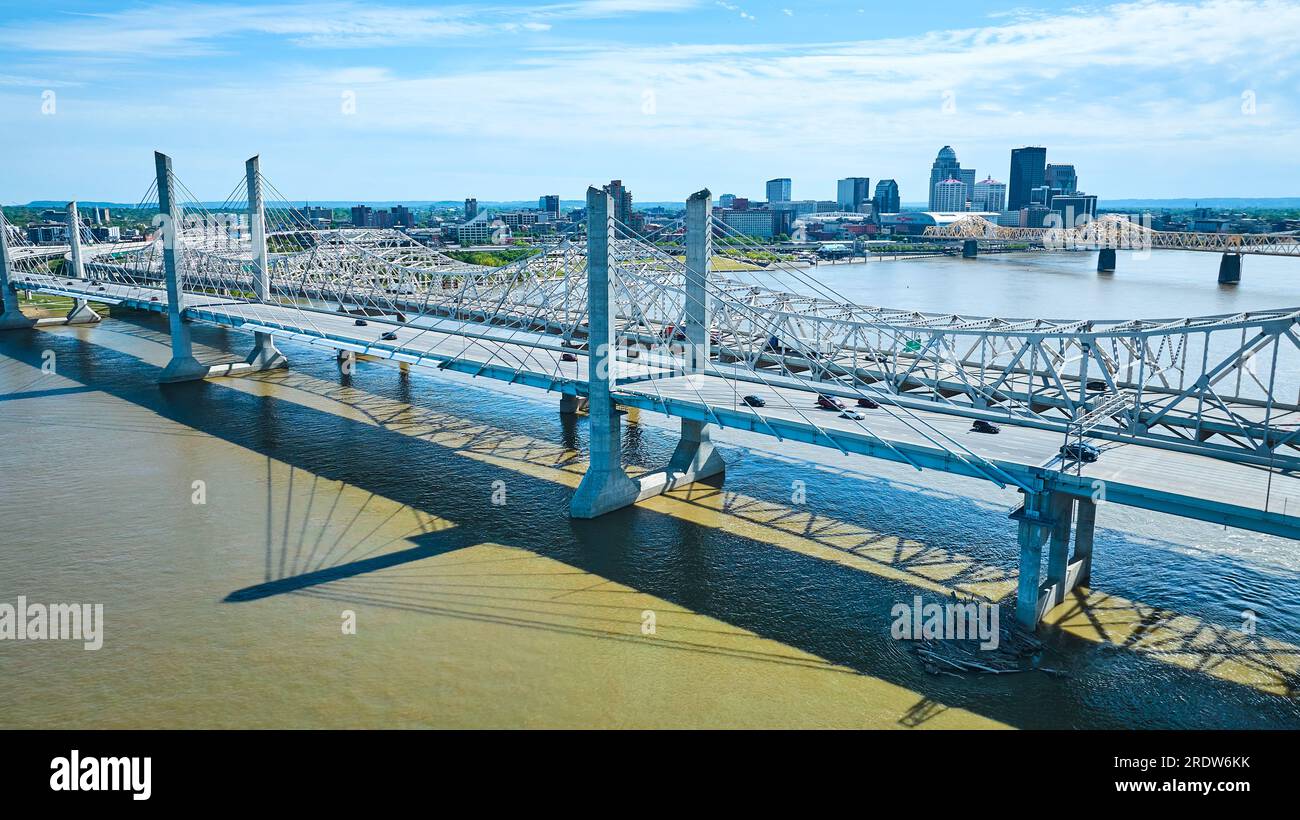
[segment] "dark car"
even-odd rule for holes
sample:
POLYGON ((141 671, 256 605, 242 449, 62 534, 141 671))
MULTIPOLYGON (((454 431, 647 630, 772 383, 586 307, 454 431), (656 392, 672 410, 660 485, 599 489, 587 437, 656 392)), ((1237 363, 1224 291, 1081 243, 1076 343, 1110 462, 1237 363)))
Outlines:
POLYGON ((1092 391, 1104 391, 1108 389, 1108 384, 1103 380, 1097 379, 1093 379, 1087 381, 1086 386, 1087 390, 1092 391))
POLYGON ((561 353, 561 361, 568 362, 576 362, 577 358, 575 354, 569 353, 561 353))
POLYGON ((1061 447, 1060 454, 1064 458, 1085 463, 1089 463, 1096 462, 1100 455, 1100 450, 1095 446, 1085 442, 1067 444, 1061 447))
POLYGON ((868 409, 879 409, 879 403, 872 399, 867 397, 862 397, 857 400, 857 406, 868 409))
POLYGON ((369 324, 365 319, 357 318, 354 323, 355 326, 366 326, 369 324))
POLYGON ((818 394, 816 401, 816 406, 822 409, 831 410, 842 410, 845 406, 843 402, 834 397, 823 394, 818 394))
POLYGON ((983 420, 974 420, 970 429, 971 432, 975 432, 989 434, 998 434, 1000 431, 1000 427, 993 423, 983 420))
POLYGON ((767 404, 765 400, 755 395, 745 395, 742 400, 745 404, 751 407, 763 407, 767 404))
POLYGON ((381 340, 392 341, 397 339, 397 333, 394 331, 389 331, 381 334, 381 340))

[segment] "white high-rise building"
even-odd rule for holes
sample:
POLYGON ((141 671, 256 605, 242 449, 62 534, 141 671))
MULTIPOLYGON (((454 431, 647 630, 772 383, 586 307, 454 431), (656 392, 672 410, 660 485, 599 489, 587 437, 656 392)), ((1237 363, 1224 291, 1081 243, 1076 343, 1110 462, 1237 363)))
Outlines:
POLYGON ((989 177, 975 184, 972 202, 972 206, 975 211, 992 212, 999 212, 1005 210, 1006 192, 1006 185, 989 177))
POLYGON ((938 212, 957 212, 966 210, 966 185, 962 180, 951 177, 935 184, 933 194, 934 210, 938 212))

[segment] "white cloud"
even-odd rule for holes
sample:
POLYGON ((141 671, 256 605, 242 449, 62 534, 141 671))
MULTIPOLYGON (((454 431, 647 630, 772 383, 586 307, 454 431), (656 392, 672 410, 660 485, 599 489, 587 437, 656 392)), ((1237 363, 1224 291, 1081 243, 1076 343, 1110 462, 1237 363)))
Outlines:
POLYGON ((27 51, 98 55, 113 54, 176 56, 178 51, 187 56, 219 52, 223 40, 239 35, 260 34, 281 37, 295 46, 317 48, 346 48, 411 45, 430 41, 523 30, 541 33, 550 29, 554 20, 607 18, 630 14, 681 11, 694 6, 698 0, 590 0, 534 5, 466 4, 437 7, 409 7, 349 0, 329 2, 247 6, 213 3, 162 3, 125 10, 15 23, 0 27, 0 44, 27 51))

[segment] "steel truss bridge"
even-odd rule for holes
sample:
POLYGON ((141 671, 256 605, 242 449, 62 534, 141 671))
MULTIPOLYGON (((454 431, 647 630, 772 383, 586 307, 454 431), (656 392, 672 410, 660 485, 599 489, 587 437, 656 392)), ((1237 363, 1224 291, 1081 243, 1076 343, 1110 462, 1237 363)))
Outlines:
POLYGON ((1105 320, 992 317, 929 313, 852 304, 798 268, 783 265, 716 275, 714 237, 746 241, 713 216, 707 190, 688 200, 684 226, 668 225, 659 236, 640 237, 613 219, 607 193, 590 189, 585 240, 560 239, 531 257, 497 269, 468 265, 394 231, 316 230, 263 203, 264 187, 284 202, 253 160, 226 204, 208 213, 172 172, 170 158, 157 155, 155 181, 142 201, 157 202, 159 231, 146 243, 89 245, 75 232, 68 247, 27 246, 18 233, 3 229, 3 328, 28 328, 46 321, 27 319, 18 308, 19 290, 74 299, 67 322, 95 322, 91 301, 167 314, 174 353, 163 381, 203 378, 287 365, 277 338, 437 370, 453 370, 557 392, 563 413, 588 405, 591 463, 571 505, 574 516, 594 517, 682 484, 719 477, 726 467, 711 441, 712 429, 728 427, 991 481, 1025 497, 1015 514, 1022 563, 1017 616, 1027 627, 1090 575, 1095 508, 1103 501, 1300 538, 1300 307, 1209 317, 1105 320), (666 468, 630 479, 621 460, 620 404, 681 418, 681 442, 666 468), (194 360, 188 327, 198 321, 252 332, 254 348, 245 362, 210 365, 194 360), (1096 462, 1077 461, 1060 450, 1071 439, 1089 439, 1104 451, 1096 462), (818 397, 868 405, 858 414, 816 408, 818 397), (999 436, 970 432, 975 419, 1003 425, 999 436))
POLYGON ((1164 249, 1219 253, 1223 255, 1219 275, 1219 283, 1234 284, 1240 281, 1243 255, 1300 256, 1300 233, 1233 234, 1229 233, 1158 231, 1122 215, 1104 214, 1094 219, 1086 219, 1077 225, 1039 228, 1000 226, 978 215, 965 216, 948 225, 927 227, 922 235, 932 238, 963 241, 963 256, 976 257, 980 245, 986 243, 997 245, 1013 242, 1025 242, 1051 250, 1095 250, 1099 252, 1098 271, 1113 272, 1116 266, 1116 250, 1148 251, 1164 249))

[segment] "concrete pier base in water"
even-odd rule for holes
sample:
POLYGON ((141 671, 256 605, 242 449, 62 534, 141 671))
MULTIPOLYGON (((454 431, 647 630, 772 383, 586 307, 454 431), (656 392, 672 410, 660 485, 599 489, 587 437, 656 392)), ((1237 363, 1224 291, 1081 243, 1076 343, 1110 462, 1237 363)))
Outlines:
POLYGON ((1116 250, 1112 248, 1103 248, 1098 251, 1097 272, 1114 272, 1116 269, 1116 250))
POLYGON ((963 258, 977 258, 978 254, 978 240, 972 239, 963 240, 962 254, 963 258))
POLYGON ((1224 253, 1221 258, 1218 276, 1218 282, 1221 284, 1235 284, 1240 282, 1243 258, 1241 254, 1224 253))
POLYGON ((582 406, 582 401, 577 395, 562 394, 560 400, 560 414, 573 415, 578 413, 582 406))
POLYGON ((1095 504, 1090 498, 1077 498, 1063 493, 1046 491, 1028 494, 1022 507, 1010 516, 1018 522, 1018 541, 1020 552, 1016 613, 1017 622, 1026 629, 1035 630, 1044 615, 1063 601, 1071 590, 1090 581, 1095 515, 1095 504), (1046 579, 1042 578, 1042 554, 1045 544, 1048 548, 1046 579), (1075 543, 1075 552, 1071 558, 1069 550, 1072 533, 1075 543))

